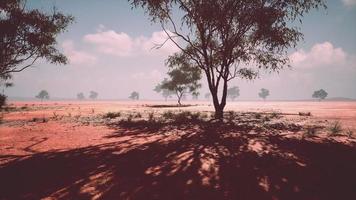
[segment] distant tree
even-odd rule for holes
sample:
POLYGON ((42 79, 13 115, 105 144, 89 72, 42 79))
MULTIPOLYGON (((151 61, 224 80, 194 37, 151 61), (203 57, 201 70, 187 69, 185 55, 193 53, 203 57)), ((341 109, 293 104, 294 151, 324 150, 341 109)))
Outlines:
POLYGON ((238 86, 233 86, 235 87, 229 88, 227 90, 227 95, 233 102, 238 96, 239 98, 240 92, 240 91, 238 86))
MULTIPOLYGON (((295 47, 303 37, 297 22, 301 23, 304 15, 313 9, 326 7, 325 0, 128 0, 136 8, 143 8, 152 21, 160 24, 168 39, 178 47, 181 51, 171 56, 178 58, 187 58, 190 64, 200 69, 205 75, 212 97, 216 118, 223 119, 223 112, 226 105, 228 82, 235 78, 255 79, 262 69, 269 71, 279 71, 289 64, 289 53, 288 48, 295 47)), ((166 41, 156 47, 161 47, 168 42, 166 41)))
POLYGON ((170 97, 175 94, 175 92, 168 89, 161 88, 163 87, 161 86, 165 84, 169 81, 168 80, 166 77, 160 84, 156 85, 156 87, 154 89, 155 92, 159 93, 163 94, 162 95, 165 99, 166 102, 168 98, 172 98, 170 97))
POLYGON ((260 91, 260 93, 258 94, 260 98, 262 98, 264 101, 267 97, 267 96, 271 95, 270 94, 269 90, 264 88, 263 87, 260 91))
POLYGON ((328 95, 328 94, 325 90, 321 89, 320 90, 314 91, 313 96, 312 94, 312 98, 316 98, 320 100, 318 101, 324 100, 328 95))
POLYGON ((200 92, 196 91, 194 92, 192 92, 192 96, 193 100, 198 100, 199 96, 200 96, 200 92))
POLYGON ((170 70, 167 74, 169 75, 170 79, 167 80, 162 86, 163 89, 167 89, 171 91, 175 91, 177 98, 178 104, 181 105, 181 101, 183 97, 185 97, 186 93, 196 93, 197 91, 201 86, 202 85, 198 82, 201 78, 201 73, 200 69, 190 65, 189 62, 188 63, 186 59, 182 59, 172 57, 166 61, 168 62, 166 63, 170 70))
POLYGON ((206 100, 210 100, 211 96, 211 92, 210 94, 209 92, 204 95, 204 96, 206 100))
POLYGON ((77 94, 77 99, 80 100, 84 100, 85 98, 84 94, 81 92, 77 94))
POLYGON ((45 90, 41 90, 37 96, 35 97, 41 100, 42 101, 45 99, 49 99, 50 97, 49 98, 49 93, 45 90))
POLYGON ((135 100, 139 100, 139 93, 135 91, 133 91, 129 97, 130 99, 135 100))
POLYGON ((93 100, 96 100, 98 96, 98 93, 94 91, 90 91, 90 93, 89 98, 93 100))
POLYGON ((20 72, 33 65, 39 58, 55 64, 67 64, 67 58, 61 53, 56 48, 57 43, 56 39, 57 35, 64 31, 74 18, 68 15, 64 15, 54 9, 52 14, 43 12, 37 9, 31 9, 30 7, 26 7, 26 0, 1 0, 0 5, 0 79, 10 79, 13 73, 20 72))

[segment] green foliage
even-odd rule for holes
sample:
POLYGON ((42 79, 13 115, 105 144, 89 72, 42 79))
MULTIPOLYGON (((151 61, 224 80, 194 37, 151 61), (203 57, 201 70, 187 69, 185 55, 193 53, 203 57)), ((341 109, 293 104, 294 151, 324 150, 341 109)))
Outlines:
POLYGON ((165 99, 166 100, 168 99, 166 98, 171 98, 171 96, 175 94, 175 91, 170 90, 168 89, 162 88, 162 85, 165 85, 168 81, 168 80, 166 77, 160 84, 156 85, 156 87, 154 89, 155 92, 159 93, 163 94, 162 95, 165 99))
POLYGON ((45 90, 41 90, 37 96, 35 97, 41 100, 47 99, 51 98, 49 96, 49 93, 45 90))
POLYGON ((263 100, 267 99, 265 98, 270 95, 270 93, 268 89, 262 88, 260 91, 260 93, 258 93, 259 97, 263 99, 263 100))
POLYGON ((166 63, 170 70, 167 74, 169 75, 170 79, 165 79, 161 84, 161 88, 164 89, 175 92, 178 98, 178 104, 181 105, 181 100, 185 93, 191 93, 196 95, 199 94, 198 90, 202 85, 198 82, 201 78, 201 72, 199 68, 195 66, 189 64, 187 60, 180 57, 171 56, 166 63))
POLYGON ((129 99, 134 100, 139 100, 139 93, 135 91, 134 91, 130 94, 129 99))
POLYGON ((57 43, 56 39, 57 35, 64 31, 73 20, 73 16, 64 15, 54 9, 53 13, 49 14, 38 9, 33 9, 29 7, 26 7, 26 1, 18 0, 0 0, 0 9, 1 13, 0 18, 0 59, 0 79, 7 79, 11 78, 11 73, 23 71, 25 69, 31 66, 39 59, 44 59, 51 63, 58 64, 67 64, 67 58, 56 49, 57 43))
MULTIPOLYGON (((235 78, 256 79, 262 69, 269 72, 278 71, 289 66, 288 48, 296 46, 303 36, 296 22, 302 22, 303 15, 313 9, 326 8, 324 0, 253 1, 231 0, 186 0, 182 1, 172 0, 128 0, 135 7, 141 7, 148 13, 152 21, 159 23, 166 33, 168 38, 182 50, 168 58, 169 63, 177 64, 184 63, 195 70, 205 72, 208 86, 214 99, 214 106, 217 117, 222 117, 223 110, 226 104, 226 93, 228 81, 235 78), (218 92, 219 86, 223 86, 223 92, 218 92), (167 31, 167 27, 172 28, 167 31)), ((171 70, 172 75, 183 78, 178 72, 171 70)), ((173 85, 178 84, 172 84, 170 89, 176 91, 173 85)))
POLYGON ((340 122, 339 121, 335 121, 334 124, 333 122, 329 128, 330 135, 333 136, 338 134, 342 131, 342 127, 340 122))
POLYGON ((328 95, 328 94, 325 90, 321 89, 320 90, 314 91, 313 96, 312 94, 312 98, 316 98, 320 100, 324 100, 328 95))
POLYGON ((229 88, 227 90, 227 95, 233 102, 238 96, 239 98, 240 92, 240 91, 238 86, 233 86, 235 87, 229 88))

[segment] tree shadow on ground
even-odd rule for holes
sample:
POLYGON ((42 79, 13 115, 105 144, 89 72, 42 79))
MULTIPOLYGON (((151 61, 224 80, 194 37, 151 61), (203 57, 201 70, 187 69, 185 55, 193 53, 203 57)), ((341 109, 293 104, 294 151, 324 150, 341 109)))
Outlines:
POLYGON ((160 123, 154 130, 147 128, 149 124, 141 125, 134 122, 118 125, 116 133, 110 136, 121 140, 114 142, 72 150, 64 151, 39 153, 26 157, 20 157, 4 166, 0 166, 0 199, 39 199, 50 196, 56 199, 246 199, 250 200, 273 199, 303 200, 310 199, 340 199, 347 200, 356 199, 355 181, 356 177, 356 147, 330 141, 316 142, 285 137, 280 135, 258 132, 253 132, 254 127, 248 126, 233 126, 218 122, 201 122, 182 124, 175 126, 160 123))

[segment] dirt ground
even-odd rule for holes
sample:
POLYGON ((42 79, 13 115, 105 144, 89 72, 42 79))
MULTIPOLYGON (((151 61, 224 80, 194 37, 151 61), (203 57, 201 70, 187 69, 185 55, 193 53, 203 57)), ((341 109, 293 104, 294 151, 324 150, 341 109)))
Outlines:
POLYGON ((207 102, 185 102, 190 106, 178 107, 173 106, 174 102, 143 101, 131 102, 115 101, 81 102, 50 102, 10 102, 9 108, 1 113, 0 136, 0 200, 5 199, 253 199, 299 199, 356 199, 356 102, 229 102, 223 122, 212 119, 213 106, 207 102))

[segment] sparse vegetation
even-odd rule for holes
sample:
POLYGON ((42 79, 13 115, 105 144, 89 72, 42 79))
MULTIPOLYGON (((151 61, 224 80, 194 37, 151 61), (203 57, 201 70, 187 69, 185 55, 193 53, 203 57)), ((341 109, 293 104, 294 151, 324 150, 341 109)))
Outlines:
POLYGON ((311 112, 299 112, 298 115, 301 116, 311 116, 311 112))
POLYGON ((308 126, 303 134, 303 137, 312 137, 316 135, 317 133, 317 127, 312 126, 308 126))
POLYGON ((102 117, 106 118, 113 119, 121 116, 121 112, 109 112, 107 113, 102 117))
POLYGON ((336 122, 333 122, 329 128, 329 134, 330 136, 334 136, 342 132, 342 126, 340 122, 338 121, 334 121, 336 122))
POLYGON ((350 128, 346 131, 346 135, 350 138, 354 137, 353 136, 353 132, 350 128))

